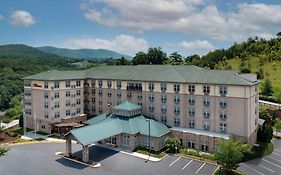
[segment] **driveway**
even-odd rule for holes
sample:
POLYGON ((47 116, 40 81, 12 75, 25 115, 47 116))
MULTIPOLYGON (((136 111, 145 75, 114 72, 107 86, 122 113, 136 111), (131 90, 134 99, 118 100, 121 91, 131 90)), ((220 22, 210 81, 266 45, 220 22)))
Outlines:
POLYGON ((274 149, 273 153, 269 155, 262 158, 253 160, 246 162, 240 164, 239 169, 249 175, 281 175, 281 140, 276 140, 276 139, 272 141, 274 145, 274 149))
MULTIPOLYGON (((33 144, 13 146, 6 156, 0 158, 0 174, 11 175, 51 175, 61 175, 65 174, 70 175, 75 175, 79 174, 88 175, 96 174, 103 175, 150 175, 154 174, 169 175, 174 174, 197 175, 211 175, 217 167, 217 166, 189 159, 171 155, 166 156, 161 162, 146 162, 145 160, 101 147, 95 146, 90 147, 90 159, 92 160, 101 162, 102 167, 96 169, 81 165, 56 156, 53 154, 56 152, 64 151, 65 147, 65 144, 59 143, 40 143, 38 144, 33 144)), ((74 153, 81 156, 81 146, 78 144, 72 144, 74 153)))

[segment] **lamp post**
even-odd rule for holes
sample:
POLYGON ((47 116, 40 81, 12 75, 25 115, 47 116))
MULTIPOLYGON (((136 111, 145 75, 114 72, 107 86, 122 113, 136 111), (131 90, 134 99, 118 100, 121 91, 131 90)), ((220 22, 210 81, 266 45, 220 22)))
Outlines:
POLYGON ((150 156, 150 148, 151 150, 150 141, 150 120, 148 119, 145 120, 148 122, 148 151, 149 153, 148 158, 146 162, 149 160, 150 156))

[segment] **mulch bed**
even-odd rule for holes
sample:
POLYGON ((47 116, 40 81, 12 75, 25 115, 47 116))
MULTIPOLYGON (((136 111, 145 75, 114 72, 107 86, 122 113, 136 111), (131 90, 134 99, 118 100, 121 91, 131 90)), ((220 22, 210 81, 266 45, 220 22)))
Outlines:
POLYGON ((4 133, 7 132, 12 131, 16 129, 17 129, 18 126, 13 126, 15 127, 12 127, 6 130, 2 133, 0 135, 0 144, 7 143, 11 142, 16 141, 21 137, 19 134, 15 137, 11 137, 4 133))

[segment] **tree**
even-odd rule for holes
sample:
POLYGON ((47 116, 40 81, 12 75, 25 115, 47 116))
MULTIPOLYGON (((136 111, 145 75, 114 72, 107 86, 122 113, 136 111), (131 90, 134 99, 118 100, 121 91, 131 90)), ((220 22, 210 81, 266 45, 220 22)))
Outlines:
POLYGON ((162 51, 161 47, 152 47, 154 48, 149 48, 147 54, 149 64, 164 64, 164 63, 167 59, 166 53, 162 51))
POLYGON ((196 54, 195 55, 191 55, 186 57, 185 62, 192 63, 194 59, 195 60, 200 60, 200 56, 196 54))
POLYGON ((274 130, 278 132, 281 132, 281 119, 279 118, 278 117, 274 125, 274 130))
POLYGON ((266 108, 265 108, 261 106, 259 108, 259 118, 266 120, 268 120, 268 118, 270 115, 266 108))
POLYGON ((245 153, 249 153, 250 151, 250 146, 247 144, 242 144, 232 139, 221 139, 218 143, 218 151, 215 152, 215 158, 217 162, 221 167, 222 171, 226 174, 231 174, 232 171, 238 168, 239 165, 238 165, 243 158, 245 153))
POLYGON ((279 32, 275 35, 279 38, 281 38, 281 32, 279 32))
POLYGON ((0 141, 2 139, 2 135, 4 131, 4 127, 2 126, 0 126, 0 141))
POLYGON ((140 52, 136 53, 136 54, 132 60, 132 64, 134 65, 145 64, 149 64, 148 57, 146 53, 142 52, 140 52))
POLYGON ((116 60, 116 65, 129 65, 130 63, 128 60, 123 57, 120 58, 116 60))
POLYGON ((273 96, 277 103, 281 103, 281 90, 275 90, 273 94, 273 96))
POLYGON ((165 144, 169 151, 175 153, 177 153, 179 150, 181 146, 181 144, 180 140, 176 137, 167 137, 165 140, 165 144))
POLYGON ((273 91, 272 89, 272 85, 270 80, 268 79, 266 79, 261 85, 261 94, 267 96, 271 96, 273 91))
POLYGON ((176 52, 172 52, 174 53, 170 54, 169 59, 170 59, 172 64, 178 64, 182 62, 183 62, 182 57, 183 56, 179 54, 176 52))

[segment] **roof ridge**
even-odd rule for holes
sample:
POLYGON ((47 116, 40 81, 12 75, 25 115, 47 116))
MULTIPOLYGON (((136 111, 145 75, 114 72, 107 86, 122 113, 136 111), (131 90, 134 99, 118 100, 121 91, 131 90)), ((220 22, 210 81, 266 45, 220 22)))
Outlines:
POLYGON ((170 65, 168 66, 173 68, 172 69, 184 83, 185 82, 187 81, 176 71, 172 65, 170 65))

